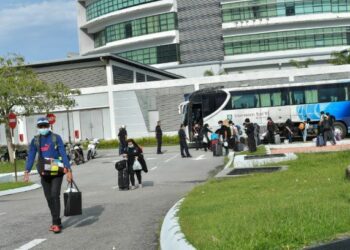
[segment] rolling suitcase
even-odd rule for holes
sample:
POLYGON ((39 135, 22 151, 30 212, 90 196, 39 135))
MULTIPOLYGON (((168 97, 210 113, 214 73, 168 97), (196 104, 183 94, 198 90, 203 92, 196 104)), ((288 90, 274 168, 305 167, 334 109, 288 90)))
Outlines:
POLYGON ((118 182, 119 190, 129 190, 129 174, 128 170, 127 161, 125 160, 124 160, 117 162, 115 165, 115 167, 118 172, 118 182))
POLYGON ((281 144, 281 141, 280 136, 281 135, 278 134, 274 135, 274 143, 277 144, 281 144))
POLYGON ((223 154, 222 144, 220 143, 216 143, 218 144, 213 145, 213 156, 222 156, 223 154))

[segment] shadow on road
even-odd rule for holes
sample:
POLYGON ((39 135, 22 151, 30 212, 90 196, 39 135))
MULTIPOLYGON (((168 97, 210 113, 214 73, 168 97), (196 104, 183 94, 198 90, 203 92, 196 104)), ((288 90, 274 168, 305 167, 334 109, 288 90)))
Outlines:
POLYGON ((97 221, 98 221, 99 217, 103 212, 105 209, 103 206, 99 205, 88 208, 83 208, 83 214, 79 216, 69 217, 68 218, 68 219, 63 222, 63 227, 66 228, 74 226, 75 227, 82 227, 86 226, 91 225, 97 221))
POLYGON ((154 182, 152 181, 143 181, 142 183, 143 187, 153 187, 154 186, 154 182))

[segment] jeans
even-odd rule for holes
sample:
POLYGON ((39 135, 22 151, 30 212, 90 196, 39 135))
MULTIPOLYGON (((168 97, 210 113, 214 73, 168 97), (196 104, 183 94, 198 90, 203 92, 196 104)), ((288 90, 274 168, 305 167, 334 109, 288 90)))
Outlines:
POLYGON ((54 176, 56 177, 48 176, 43 176, 45 177, 41 177, 41 182, 48 205, 51 213, 52 219, 52 224, 55 225, 61 225, 60 210, 61 209, 60 198, 61 185, 63 180, 63 176, 54 176))
POLYGON ((303 141, 306 142, 307 136, 307 129, 304 129, 302 133, 303 135, 303 141))

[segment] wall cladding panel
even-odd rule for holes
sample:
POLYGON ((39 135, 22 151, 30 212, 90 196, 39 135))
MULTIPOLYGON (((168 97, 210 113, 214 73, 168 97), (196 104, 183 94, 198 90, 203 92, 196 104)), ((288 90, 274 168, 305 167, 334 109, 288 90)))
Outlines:
POLYGON ((218 61, 224 59, 224 54, 222 38, 222 22, 220 0, 178 0, 178 17, 180 36, 180 45, 181 61, 183 64, 210 61, 218 61))
POLYGON ((83 88, 101 86, 107 86, 107 77, 105 67, 101 66, 96 67, 82 68, 60 70, 45 72, 38 73, 38 76, 40 79, 49 83, 53 83, 60 82, 71 88, 83 88))

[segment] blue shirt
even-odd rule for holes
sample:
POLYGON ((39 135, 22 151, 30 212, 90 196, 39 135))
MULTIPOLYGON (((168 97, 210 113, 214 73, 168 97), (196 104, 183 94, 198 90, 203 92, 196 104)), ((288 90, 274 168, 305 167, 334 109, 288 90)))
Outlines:
MULTIPOLYGON (((45 136, 40 136, 40 147, 43 158, 48 158, 59 159, 61 156, 64 166, 69 169, 71 168, 65 149, 62 139, 59 135, 56 134, 56 139, 57 149, 56 151, 55 146, 52 140, 52 136, 50 131, 49 134, 45 136)), ((28 158, 26 162, 26 171, 30 172, 33 166, 37 152, 37 145, 35 145, 35 138, 33 138, 30 145, 28 158)))

